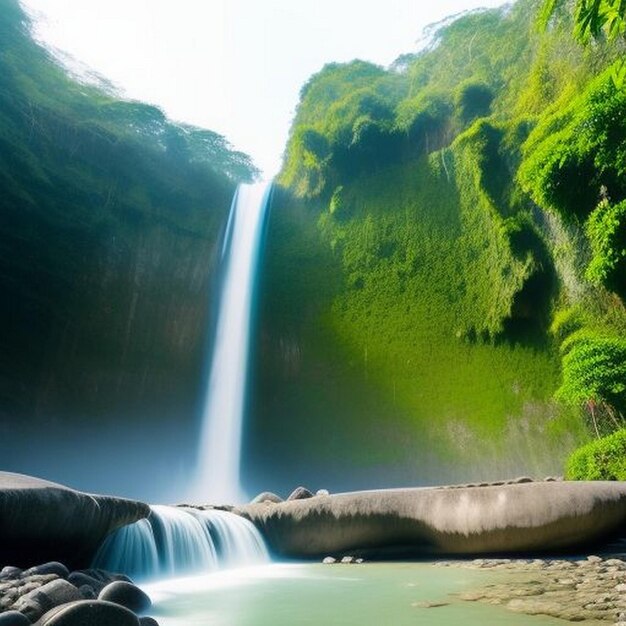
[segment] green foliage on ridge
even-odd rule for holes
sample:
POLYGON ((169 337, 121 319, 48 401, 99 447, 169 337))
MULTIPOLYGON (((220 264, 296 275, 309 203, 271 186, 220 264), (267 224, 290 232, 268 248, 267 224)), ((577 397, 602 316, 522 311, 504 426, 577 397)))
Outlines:
POLYGON ((583 47, 570 35, 580 16, 563 5, 549 8, 540 0, 520 0, 511 7, 473 12, 442 26, 428 49, 403 57, 387 71, 359 62, 327 66, 310 80, 302 94, 279 180, 292 194, 291 203, 319 216, 320 243, 329 246, 340 264, 345 287, 331 299, 319 321, 332 330, 352 363, 362 361, 376 387, 401 402, 422 433, 463 457, 478 431, 493 443, 506 441, 506 429, 527 423, 527 407, 534 406, 541 429, 552 428, 561 438, 560 458, 587 433, 608 432, 621 424, 626 356, 621 335, 626 327, 626 313, 623 305, 625 166, 624 92, 612 80, 621 47, 598 38, 593 46, 583 47), (500 389, 494 390, 492 364, 497 364, 500 389), (551 23, 548 31, 535 28, 540 21, 551 23))
POLYGON ((180 349, 187 336, 170 326, 164 311, 171 295, 170 317, 176 310, 192 337, 201 315, 191 301, 191 293, 199 290, 208 270, 211 243, 218 235, 237 182, 254 178, 257 172, 247 156, 232 149, 223 137, 211 131, 172 122, 155 106, 120 99, 111 87, 100 81, 77 79, 47 50, 32 39, 30 21, 16 0, 0 0, 0 289, 4 295, 0 310, 0 399, 6 412, 28 411, 38 401, 38 392, 50 399, 58 389, 84 407, 100 388, 108 403, 126 375, 135 396, 143 394, 146 379, 149 385, 157 360, 166 369, 175 359, 181 372, 195 366, 180 349), (204 271, 193 275, 193 252, 204 255, 204 271), (132 323, 136 316, 141 322, 141 332, 132 323), (100 369, 106 370, 105 380, 98 378, 100 369))

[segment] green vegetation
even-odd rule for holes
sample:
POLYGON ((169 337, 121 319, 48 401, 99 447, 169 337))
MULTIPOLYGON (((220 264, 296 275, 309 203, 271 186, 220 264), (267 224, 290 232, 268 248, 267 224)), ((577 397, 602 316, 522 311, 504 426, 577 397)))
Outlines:
POLYGON ((615 480, 622 481, 626 480, 626 429, 622 429, 610 435, 592 442, 575 451, 569 458, 567 462, 565 476, 569 480, 615 480))
MULTIPOLYGON (((625 92, 613 80, 622 43, 599 36, 602 28, 614 29, 609 18, 589 31, 595 38, 593 45, 581 46, 571 33, 581 19, 584 2, 575 13, 567 3, 520 0, 511 8, 471 12, 439 28, 432 46, 416 55, 405 55, 389 70, 358 61, 324 67, 303 89, 279 181, 287 191, 282 204, 319 231, 317 244, 334 258, 333 278, 341 284, 317 303, 316 311, 291 339, 340 348, 345 370, 359 373, 372 389, 397 407, 388 427, 414 428, 412 437, 476 475, 513 468, 557 469, 573 446, 621 427, 626 379, 626 313, 624 306, 626 163, 625 92), (514 463, 512 449, 524 450, 526 465, 514 463)), ((268 335, 279 335, 271 293, 267 297, 264 326, 268 335)), ((288 256, 270 269, 270 280, 280 282, 288 256)), ((429 456, 417 465, 423 474, 435 461, 429 456)), ((292 230, 284 234, 294 247, 300 235, 292 230)), ((294 316, 301 320, 300 305, 293 300, 294 316)), ((362 393, 357 383, 345 393, 362 393)))
POLYGON ((10 414, 43 412, 58 400, 63 415, 70 401, 81 411, 96 397, 111 410, 116 397, 148 398, 150 389, 169 388, 162 380, 180 375, 192 379, 198 358, 194 344, 202 345, 203 309, 202 285, 207 285, 213 239, 217 237, 237 181, 250 179, 257 174, 248 157, 231 149, 225 139, 212 131, 172 123, 157 107, 121 100, 107 84, 77 81, 30 36, 30 23, 16 0, 4 0, 0 12, 0 275, 2 339, 0 343, 0 394, 3 410, 10 414))

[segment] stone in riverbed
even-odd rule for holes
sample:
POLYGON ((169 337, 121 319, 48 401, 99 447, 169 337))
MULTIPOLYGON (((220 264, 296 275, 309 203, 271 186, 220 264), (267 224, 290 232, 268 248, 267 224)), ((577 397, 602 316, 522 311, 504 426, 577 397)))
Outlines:
POLYGON ((113 602, 122 606, 136 613, 142 613, 149 609, 152 603, 147 594, 133 584, 123 581, 116 581, 107 585, 98 595, 98 600, 113 602))
POLYGON ((5 566, 0 572, 0 580, 12 579, 19 578, 22 572, 20 568, 12 566, 5 566))
POLYGON ((130 577, 123 574, 109 572, 105 570, 96 568, 90 568, 88 569, 84 569, 73 572, 83 574, 102 582, 105 584, 115 581, 120 580, 128 582, 133 582, 130 577))
POLYGON ((56 607, 48 612, 36 622, 35 626, 139 626, 140 622, 138 617, 130 610, 114 603, 97 600, 81 600, 56 607))
POLYGON ((276 494, 272 492, 267 491, 259 494, 251 500, 251 504, 268 502, 271 503, 278 503, 283 502, 282 498, 276 494))
POLYGON ((308 499, 313 497, 312 492, 303 486, 299 486, 289 495, 288 500, 289 501, 308 499))
POLYGON ((59 605, 82 599, 79 590, 70 583, 62 579, 56 579, 21 596, 15 603, 12 608, 21 612, 33 622, 40 618, 46 612, 59 605))
POLYGON ((29 568, 22 573, 22 577, 34 575, 45 575, 54 574, 60 578, 67 579, 70 573, 67 567, 63 564, 57 561, 52 561, 47 563, 29 568))
POLYGON ((83 599, 96 599, 97 597, 95 590, 90 586, 88 585, 82 585, 79 589, 80 592, 83 599))
POLYGON ((79 589, 85 586, 89 587, 95 592, 96 596, 108 583, 88 575, 81 572, 72 572, 68 577, 68 582, 69 582, 79 589))
POLYGON ((153 618, 151 617, 141 617, 139 620, 141 626, 159 626, 158 622, 153 618))
POLYGON ((337 561, 334 557, 328 556, 329 557, 325 557, 322 562, 324 564, 335 564, 337 561))
POLYGON ((415 608, 436 608, 448 606, 449 604, 448 602, 440 601, 421 601, 419 602, 414 602, 411 606, 415 608))
POLYGON ((0 613, 0 626, 31 626, 31 622, 26 616, 21 613, 17 611, 11 610, 11 611, 0 613))

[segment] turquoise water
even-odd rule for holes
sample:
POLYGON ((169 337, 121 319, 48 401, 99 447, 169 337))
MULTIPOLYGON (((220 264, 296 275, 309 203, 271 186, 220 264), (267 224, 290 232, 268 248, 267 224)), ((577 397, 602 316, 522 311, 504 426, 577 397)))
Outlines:
POLYGON ((391 564, 334 565, 312 564, 276 564, 241 570, 224 571, 205 576, 167 581, 144 587, 155 603, 152 612, 162 626, 357 626, 450 626, 460 624, 467 626, 562 626, 563 621, 547 617, 518 615, 498 606, 458 601, 448 595, 497 581, 501 582, 506 574, 453 568, 438 568, 428 564, 395 563, 391 564), (417 602, 450 602, 446 607, 421 608, 417 602))

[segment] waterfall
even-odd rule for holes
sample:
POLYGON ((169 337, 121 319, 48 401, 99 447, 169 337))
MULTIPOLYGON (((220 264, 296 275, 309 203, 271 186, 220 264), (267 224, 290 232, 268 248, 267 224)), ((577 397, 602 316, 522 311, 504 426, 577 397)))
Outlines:
POLYGON ((150 517, 119 529, 107 537, 94 558, 93 566, 117 573, 124 573, 136 580, 145 580, 160 577, 172 577, 198 573, 205 573, 221 569, 263 563, 269 559, 266 547, 258 531, 251 522, 235 514, 217 510, 200 510, 163 506, 152 506, 150 517))
POLYGON ((218 314, 203 415, 198 457, 198 470, 193 496, 207 501, 232 503, 243 499, 239 480, 242 426, 246 394, 251 326, 255 299, 254 294, 266 212, 271 197, 271 182, 251 185, 240 185, 233 199, 222 249, 222 272, 218 314))

